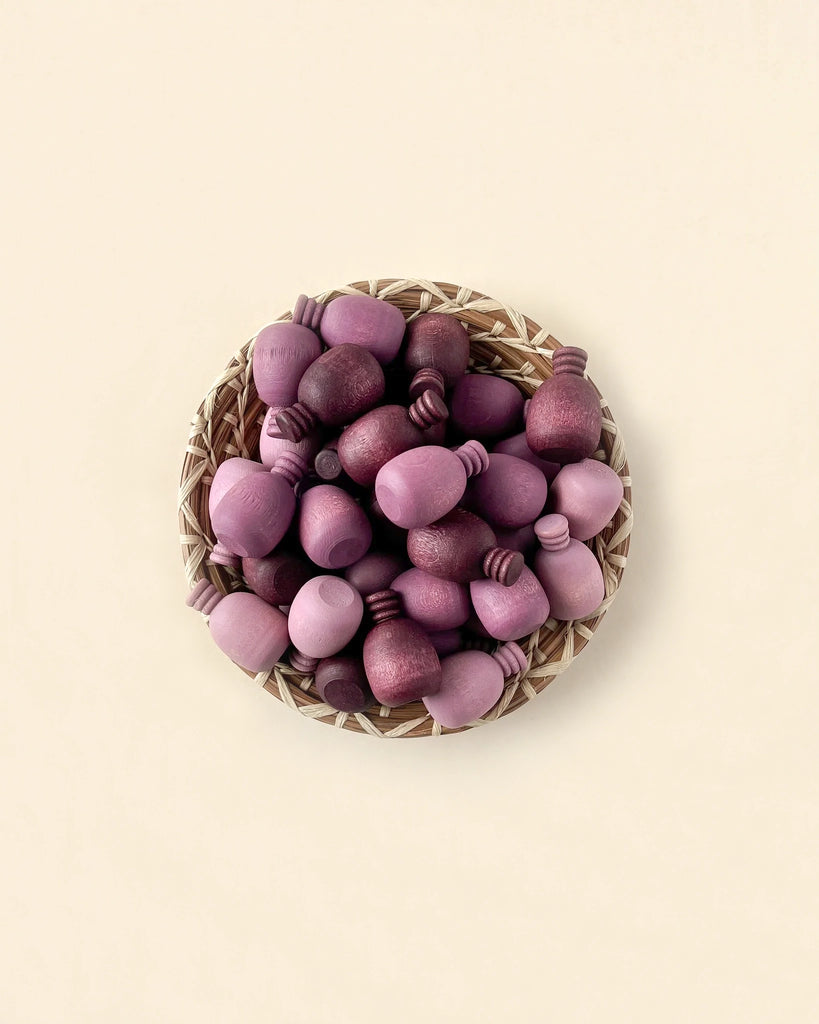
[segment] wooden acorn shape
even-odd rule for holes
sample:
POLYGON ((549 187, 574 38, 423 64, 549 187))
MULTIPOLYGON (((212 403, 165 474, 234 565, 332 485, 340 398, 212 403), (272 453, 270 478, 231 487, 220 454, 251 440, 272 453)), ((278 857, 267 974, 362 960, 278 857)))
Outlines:
POLYGON ((356 562, 346 568, 344 575, 347 580, 365 597, 380 590, 388 589, 394 579, 406 569, 406 559, 397 553, 377 551, 370 551, 356 562))
POLYGON ((368 350, 383 366, 394 360, 400 350, 406 326, 404 316, 397 307, 381 299, 358 293, 338 297, 327 304, 321 322, 321 335, 328 348, 349 344, 368 350))
POLYGON ((363 711, 372 703, 373 699, 361 658, 348 655, 336 655, 319 661, 315 669, 315 684, 320 697, 326 703, 337 710, 349 713, 357 713, 363 711))
POLYGON ((586 618, 598 609, 605 595, 605 586, 601 568, 592 551, 580 541, 570 538, 568 521, 563 515, 551 514, 541 518, 534 526, 542 549, 536 553, 534 565, 537 576, 550 602, 552 616, 556 619, 566 621, 586 618))
POLYGON ((286 407, 296 401, 298 385, 302 376, 309 365, 321 355, 322 346, 316 330, 324 307, 313 300, 300 295, 295 307, 292 321, 279 321, 264 327, 258 334, 254 343, 252 359, 252 373, 257 392, 262 401, 271 406, 286 407))
MULTIPOLYGON (((561 468, 561 464, 543 459, 533 453, 528 444, 525 430, 495 443, 492 449, 493 453, 510 455, 528 462, 542 471, 548 483, 552 481, 561 468)), ((524 405, 525 410, 529 400, 524 405)))
POLYGON ((463 636, 460 629, 451 629, 436 631, 427 631, 428 638, 440 658, 452 654, 461 649, 463 642, 463 636))
POLYGON ((298 385, 298 402, 276 414, 275 427, 271 423, 267 430, 293 441, 299 441, 320 423, 332 427, 339 427, 349 423, 376 406, 384 394, 385 382, 383 370, 373 355, 365 349, 349 344, 344 344, 324 352, 306 370, 298 385))
POLYGON ((400 595, 388 589, 369 595, 366 600, 368 612, 375 624, 366 636, 363 646, 363 660, 366 674, 375 699, 387 707, 396 707, 437 692, 441 682, 441 671, 439 658, 424 629, 415 622, 402 616, 400 595))
POLYGON ((516 640, 526 636, 542 626, 549 617, 551 605, 536 575, 525 565, 518 579, 512 586, 504 587, 491 580, 480 580, 470 583, 470 597, 476 614, 490 636, 501 641, 516 640))
POLYGON ((412 390, 423 386, 423 377, 420 383, 416 383, 418 374, 432 369, 440 375, 443 387, 450 388, 467 372, 470 346, 468 332, 454 316, 438 313, 422 313, 408 324, 406 332, 406 347, 404 357, 404 365, 407 371, 416 376, 410 389, 410 396, 415 397, 412 390))
POLYGON ((570 537, 583 541, 596 536, 613 518, 619 507, 624 491, 622 480, 608 465, 593 459, 585 459, 577 463, 570 464, 562 468, 555 478, 550 494, 550 506, 553 512, 565 516, 568 521, 570 537))
POLYGON ((584 376, 588 354, 582 349, 574 347, 563 347, 555 350, 552 356, 553 376, 542 383, 532 398, 526 417, 526 435, 529 446, 535 454, 547 460, 562 463, 575 462, 592 455, 598 447, 601 433, 602 416, 599 398, 593 386, 584 376))
POLYGON ((499 437, 513 432, 522 422, 523 395, 512 382, 490 374, 466 374, 458 380, 454 387, 450 402, 450 414, 453 427, 465 437, 482 439, 499 437))
POLYGON ((489 457, 483 445, 475 440, 467 442, 454 451, 435 445, 430 445, 399 454, 380 469, 375 479, 375 495, 382 513, 393 523, 407 529, 425 526, 444 516, 458 504, 464 494, 468 479, 485 472, 489 465, 489 457))
MULTIPOLYGON (((363 612, 363 602, 359 592, 345 580, 335 576, 321 575, 308 580, 293 598, 288 617, 290 640, 299 653, 311 659, 326 658, 339 652, 350 642, 361 624, 363 612)), ((291 664, 295 665, 291 655, 291 664)))
POLYGON ((466 583, 486 577, 497 582, 503 587, 508 587, 515 583, 524 568, 524 558, 519 552, 503 549, 497 546, 495 534, 485 521, 460 507, 456 507, 434 523, 410 530, 407 539, 407 550, 411 563, 436 577, 466 583))
POLYGON ((424 703, 433 719, 446 728, 459 728, 482 717, 497 703, 503 692, 504 680, 527 669, 527 657, 517 643, 509 642, 490 655, 477 650, 463 651, 442 659, 441 664, 442 679, 440 688, 437 694, 423 698, 424 703))
POLYGON ((510 455, 493 453, 488 456, 488 468, 468 483, 461 505, 481 516, 494 527, 516 529, 534 521, 541 513, 546 502, 548 487, 546 479, 541 470, 522 460, 510 455))
MULTIPOLYGON (((211 525, 218 541, 211 555, 211 562, 238 567, 240 557, 262 557, 271 552, 285 535, 294 515, 296 503, 293 487, 307 471, 307 465, 297 453, 283 452, 272 469, 262 472, 251 472, 243 476, 225 492, 211 513, 211 525)), ((214 484, 222 469, 223 463, 216 472, 214 484)))
POLYGON ((366 515, 350 494, 335 485, 321 484, 306 491, 300 499, 298 522, 300 543, 305 553, 315 564, 328 569, 339 569, 353 564, 366 553, 372 543, 372 530, 366 515))
POLYGON ((201 579, 187 597, 187 605, 208 616, 211 635, 219 648, 241 667, 251 672, 270 671, 282 656, 289 642, 287 617, 276 608, 268 604, 255 594, 244 592, 234 592, 222 596, 207 579, 201 579))
POLYGON ((268 603, 276 606, 289 605, 301 587, 314 575, 315 571, 304 558, 289 552, 278 551, 263 558, 246 557, 242 559, 242 572, 249 589, 268 603))
POLYGON ((436 577, 414 566, 395 577, 389 587, 401 595, 404 614, 422 626, 428 631, 438 631, 452 629, 462 626, 468 619, 472 611, 467 589, 464 584, 436 577))
POLYGON ((380 468, 397 455, 426 443, 425 429, 448 418, 448 410, 442 399, 432 391, 428 389, 408 408, 396 405, 376 408, 362 416, 345 429, 338 439, 338 456, 342 467, 350 478, 360 485, 372 487, 380 468))
POLYGON ((516 529, 495 529, 498 546, 521 552, 525 558, 537 549, 538 543, 534 528, 533 522, 516 529))
POLYGON ((270 436, 268 429, 278 430, 275 420, 276 415, 281 412, 283 407, 270 407, 266 412, 259 439, 259 456, 263 464, 268 467, 272 467, 280 455, 286 451, 295 452, 301 456, 307 464, 311 465, 322 446, 321 431, 317 428, 305 434, 301 440, 297 442, 281 437, 270 436))

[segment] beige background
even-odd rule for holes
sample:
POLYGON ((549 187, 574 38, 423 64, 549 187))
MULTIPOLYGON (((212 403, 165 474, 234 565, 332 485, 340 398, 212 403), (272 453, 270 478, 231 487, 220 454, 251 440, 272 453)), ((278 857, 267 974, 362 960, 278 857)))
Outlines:
POLYGON ((818 8, 809 2, 328 3, 4 2, 0 21, 5 469, 2 680, 0 718, 0 1020, 5 1024, 124 1022, 566 1022, 815 1021, 819 1012, 811 955, 817 939, 816 401, 818 8), (489 728, 442 740, 383 743, 305 721, 250 684, 211 644, 201 620, 187 609, 173 503, 190 414, 233 350, 298 295, 373 275, 452 279, 500 297, 591 354, 590 368, 624 430, 634 476, 636 524, 630 563, 619 600, 580 661, 532 705, 489 728))

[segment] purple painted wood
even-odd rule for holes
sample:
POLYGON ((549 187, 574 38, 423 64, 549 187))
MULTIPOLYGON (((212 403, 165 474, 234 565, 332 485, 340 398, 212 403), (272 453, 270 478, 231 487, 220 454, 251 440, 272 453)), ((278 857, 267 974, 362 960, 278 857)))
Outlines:
POLYGON ((450 413, 453 427, 466 437, 483 439, 499 437, 511 433, 521 427, 524 396, 512 382, 493 375, 473 373, 461 377, 455 385, 450 402, 450 413))
POLYGON ((527 462, 510 455, 494 453, 488 456, 489 464, 487 470, 469 482, 461 503, 466 508, 481 516, 494 527, 514 529, 533 522, 540 515, 546 502, 548 486, 546 479, 541 470, 527 462))
POLYGON ((526 419, 526 437, 531 450, 542 458, 561 463, 574 462, 592 455, 598 447, 601 432, 602 416, 599 398, 593 386, 584 376, 587 354, 582 348, 564 347, 555 350, 552 358, 554 376, 541 384, 531 400, 526 419))
POLYGON ((304 552, 315 564, 328 569, 339 569, 357 562, 368 550, 372 541, 372 529, 364 511, 346 491, 333 485, 323 484, 308 489, 301 498, 299 510, 299 539, 304 552))
POLYGON ((362 294, 340 296, 327 304, 321 323, 321 335, 326 345, 331 348, 344 344, 351 344, 366 349, 382 364, 386 365, 394 360, 400 350, 406 326, 404 316, 398 308, 383 300, 362 294))
POLYGON ((495 443, 492 449, 493 453, 510 455, 528 462, 542 471, 547 480, 550 484, 561 468, 561 464, 543 459, 533 453, 527 443, 525 430, 495 443))
POLYGON ((406 558, 397 552, 370 551, 360 559, 345 570, 345 578, 365 597, 372 593, 389 588, 393 580, 403 572, 408 564, 406 558))
POLYGON ((212 520, 214 512, 228 491, 245 476, 252 473, 264 473, 269 471, 265 466, 253 460, 237 457, 227 459, 219 465, 212 481, 209 493, 209 515, 212 520))
POLYGON ((434 368, 441 375, 445 387, 452 387, 460 377, 466 373, 469 356, 469 336, 463 326, 454 316, 438 313, 422 313, 407 325, 407 343, 404 358, 404 367, 411 374, 434 368))
POLYGON ((539 547, 534 528, 534 523, 529 523, 516 529, 495 529, 498 546, 521 552, 525 559, 539 547))
POLYGON ((497 547, 494 533, 486 521, 457 506, 445 516, 428 526, 410 529, 407 540, 407 552, 414 565, 435 576, 463 583, 488 577, 506 587, 511 586, 520 576, 524 563, 522 554, 497 547))
POLYGON ((586 618, 596 611, 605 597, 605 587, 601 568, 592 551, 579 540, 570 539, 568 521, 563 515, 552 514, 542 517, 534 526, 542 548, 535 556, 535 571, 550 601, 552 617, 562 621, 567 621, 586 618))
POLYGON ((503 692, 504 680, 525 670, 527 666, 527 659, 521 648, 516 643, 507 643, 492 655, 476 651, 464 651, 445 658, 441 662, 442 678, 441 686, 437 694, 423 698, 424 703, 433 719, 446 728, 459 728, 482 717, 497 703, 503 692))
POLYGON ((437 692, 441 681, 440 659, 422 627, 401 615, 401 603, 399 595, 390 589, 369 595, 366 599, 368 611, 375 624, 366 637, 363 647, 363 660, 367 677, 376 700, 388 707, 396 707, 437 692))
POLYGON ((267 405, 283 407, 292 404, 296 399, 299 382, 309 365, 321 355, 322 347, 317 334, 308 326, 297 323, 282 321, 268 325, 259 331, 254 343, 251 367, 253 379, 258 395, 267 405))
POLYGON ((339 652, 350 642, 362 621, 363 603, 361 596, 347 581, 335 576, 321 575, 308 580, 298 592, 292 602, 288 619, 291 642, 300 653, 311 658, 326 658, 339 652))
POLYGON ((262 558, 242 558, 242 572, 249 589, 273 606, 289 605, 299 590, 315 573, 314 568, 302 557, 291 552, 279 551, 262 558))
POLYGON ((275 419, 276 415, 282 411, 282 407, 269 407, 265 416, 261 430, 259 441, 259 456, 263 464, 268 467, 272 467, 280 455, 286 451, 297 452, 310 466, 321 447, 321 432, 318 428, 308 433, 298 442, 292 441, 282 437, 273 437, 269 435, 268 429, 277 430, 275 419))
POLYGON ((337 655, 320 661, 315 669, 315 684, 320 698, 326 703, 340 711, 351 713, 357 713, 363 711, 371 704, 373 699, 361 658, 342 655, 337 655))
POLYGON ((461 649, 463 641, 462 632, 458 629, 448 629, 437 631, 427 631, 427 635, 439 658, 452 654, 461 649))
POLYGON ((421 625, 428 631, 438 631, 452 629, 462 626, 472 613, 466 585, 433 576, 423 570, 413 567, 395 577, 389 587, 401 595, 405 615, 421 625))
POLYGON ((516 640, 526 636, 542 626, 549 617, 550 609, 548 598, 536 576, 528 567, 524 567, 517 582, 509 587, 503 587, 491 580, 479 580, 470 584, 470 595, 475 612, 489 634, 496 639, 505 641, 516 640))
POLYGON ((595 536, 611 521, 618 509, 624 493, 623 480, 607 465, 597 460, 585 459, 580 462, 565 466, 556 477, 550 495, 550 507, 554 512, 565 516, 568 521, 570 536, 582 542, 595 536))

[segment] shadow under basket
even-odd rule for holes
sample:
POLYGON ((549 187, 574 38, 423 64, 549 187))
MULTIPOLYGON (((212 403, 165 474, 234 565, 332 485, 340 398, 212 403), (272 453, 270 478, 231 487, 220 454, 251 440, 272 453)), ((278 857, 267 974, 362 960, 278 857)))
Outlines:
MULTIPOLYGON (((193 418, 182 469, 178 501, 180 537, 188 586, 192 588, 199 579, 208 578, 222 594, 246 588, 240 573, 208 561, 214 542, 208 511, 209 488, 219 463, 233 456, 258 459, 259 436, 266 408, 256 393, 251 371, 253 338, 239 350, 209 390, 193 418)), ((528 397, 552 374, 552 352, 561 345, 530 319, 496 300, 462 286, 414 279, 382 279, 356 283, 315 296, 324 304, 340 295, 361 292, 383 299, 399 308, 409 321, 422 312, 438 312, 456 316, 468 330, 471 344, 471 372, 489 372, 513 381, 528 397)), ((527 670, 507 680, 501 699, 484 717, 463 728, 475 728, 516 710, 535 697, 557 675, 565 670, 588 642, 617 593, 625 567, 632 525, 631 480, 622 437, 609 409, 601 395, 602 421, 601 447, 594 456, 609 465, 622 479, 625 494, 613 521, 592 541, 592 549, 603 569, 606 598, 594 615, 582 621, 558 622, 552 619, 519 643, 528 656, 527 670)), ((418 737, 464 731, 445 729, 433 721, 420 701, 390 709, 375 704, 364 713, 340 713, 320 700, 311 677, 281 662, 271 671, 249 676, 291 708, 308 717, 342 728, 381 737, 418 737)), ((290 310, 277 319, 292 319, 290 310)))

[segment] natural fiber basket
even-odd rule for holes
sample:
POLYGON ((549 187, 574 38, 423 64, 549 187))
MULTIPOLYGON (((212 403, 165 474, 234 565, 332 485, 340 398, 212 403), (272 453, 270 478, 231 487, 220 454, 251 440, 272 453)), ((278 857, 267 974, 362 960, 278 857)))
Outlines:
MULTIPOLYGON (((207 561, 214 543, 208 513, 209 488, 218 464, 232 456, 258 458, 258 441, 266 407, 257 396, 251 373, 253 338, 241 348, 211 387, 193 419, 182 470, 178 502, 181 541, 188 586, 205 576, 223 593, 245 587, 237 571, 207 561)), ((357 283, 315 296, 324 303, 344 293, 363 292, 392 303, 410 320, 422 312, 434 311, 454 315, 464 324, 471 338, 471 367, 474 372, 489 372, 513 380, 528 396, 552 373, 551 354, 560 344, 531 320, 498 301, 464 287, 415 279, 380 279, 357 283)), ((514 711, 535 697, 557 675, 565 670, 588 642, 617 593, 625 567, 632 525, 631 484, 623 441, 609 408, 600 396, 603 418, 601 448, 595 456, 610 465, 624 482, 624 497, 613 520, 591 545, 604 571, 605 598, 594 617, 570 623, 551 620, 521 643, 530 663, 526 672, 507 680, 501 700, 485 717, 464 728, 472 728, 514 711)), ((375 705, 367 713, 349 714, 337 711, 319 699, 312 680, 282 662, 271 671, 254 676, 255 681, 301 714, 343 728, 382 737, 422 736, 461 731, 442 728, 431 719, 421 701, 392 709, 375 705)), ((290 310, 277 319, 291 319, 290 310)))

